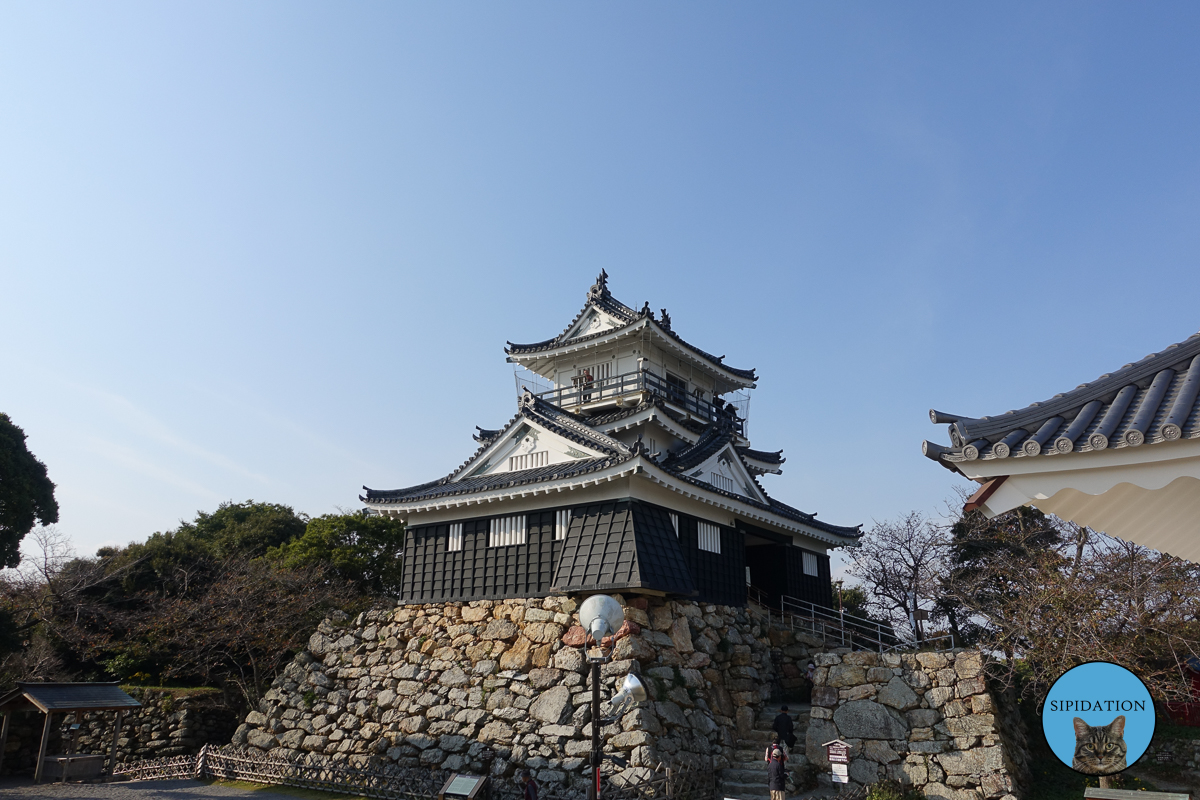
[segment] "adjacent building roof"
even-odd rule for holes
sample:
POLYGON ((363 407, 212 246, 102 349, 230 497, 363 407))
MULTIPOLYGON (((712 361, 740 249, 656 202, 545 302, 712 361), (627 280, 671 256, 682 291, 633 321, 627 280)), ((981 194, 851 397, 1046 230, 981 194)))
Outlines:
POLYGON ((1130 448, 1182 439, 1200 438, 1200 333, 1185 340, 1045 401, 999 415, 972 418, 930 410, 933 423, 949 423, 950 446, 924 442, 923 451, 929 457, 954 470, 954 463, 984 459, 1059 458, 1070 454, 1091 453, 1113 448, 1130 448))
POLYGON ((59 713, 75 711, 96 711, 123 710, 141 707, 141 703, 122 690, 117 683, 79 683, 75 682, 37 683, 17 682, 17 688, 0 697, 0 711, 18 710, 31 705, 44 713, 59 713))
POLYGON ((664 309, 661 321, 656 319, 648 303, 641 310, 636 312, 613 298, 607 286, 607 275, 603 270, 595 283, 589 290, 587 303, 559 336, 539 342, 524 344, 508 342, 505 352, 513 360, 518 360, 522 357, 545 353, 566 346, 573 346, 594 340, 621 335, 631 330, 649 327, 664 338, 672 340, 685 350, 705 361, 718 373, 723 372, 740 381, 744 385, 752 385, 757 379, 755 370, 734 368, 723 363, 724 356, 716 356, 689 343, 672 330, 669 316, 664 309), (578 321, 593 307, 607 313, 624 324, 619 327, 574 337, 566 338, 578 321))

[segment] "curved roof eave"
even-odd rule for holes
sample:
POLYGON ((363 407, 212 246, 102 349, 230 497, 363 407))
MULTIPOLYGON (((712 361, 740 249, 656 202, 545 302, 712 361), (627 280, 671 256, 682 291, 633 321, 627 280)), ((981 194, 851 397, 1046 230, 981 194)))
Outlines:
POLYGON ((700 365, 709 369, 732 384, 744 388, 755 388, 757 377, 755 369, 741 369, 727 366, 717 357, 690 344, 673 332, 663 328, 657 321, 646 315, 622 327, 561 341, 556 338, 537 343, 523 344, 508 342, 505 351, 509 361, 522 362, 568 354, 579 350, 606 345, 647 328, 656 333, 661 341, 700 365))
POLYGON ((1048 400, 996 416, 976 418, 963 417, 932 410, 929 417, 934 424, 949 424, 951 443, 949 447, 930 442, 923 443, 924 455, 957 472, 956 463, 984 459, 1046 457, 1103 450, 1112 447, 1132 447, 1200 436, 1200 333, 1048 400))

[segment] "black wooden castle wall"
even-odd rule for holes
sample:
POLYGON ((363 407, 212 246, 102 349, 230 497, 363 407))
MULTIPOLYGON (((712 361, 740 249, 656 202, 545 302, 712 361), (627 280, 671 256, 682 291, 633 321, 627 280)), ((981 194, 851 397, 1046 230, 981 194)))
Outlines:
POLYGON ((699 519, 681 514, 679 518, 679 545, 685 560, 693 576, 698 592, 696 599, 701 602, 737 606, 743 606, 746 602, 745 557, 744 537, 739 531, 723 525, 719 526, 721 541, 720 554, 699 549, 698 528, 699 519))
POLYGON ((407 602, 433 602, 455 600, 499 599, 510 597, 534 597, 548 594, 562 542, 555 541, 555 518, 554 509, 526 514, 528 530, 526 544, 488 547, 490 518, 463 520, 463 548, 458 551, 447 551, 450 523, 409 528, 406 533, 402 596, 407 602))
POLYGON ((619 591, 623 588, 652 589, 713 604, 743 606, 746 602, 746 569, 748 565, 757 587, 767 590, 776 606, 781 594, 827 607, 831 605, 829 557, 815 552, 819 575, 804 575, 802 549, 786 543, 745 547, 745 535, 737 528, 720 525, 720 554, 699 549, 698 518, 680 514, 678 536, 673 535, 669 509, 638 501, 626 500, 574 507, 567 541, 555 541, 555 509, 526 513, 527 535, 525 544, 488 547, 490 517, 463 520, 463 549, 447 551, 450 523, 411 527, 406 532, 402 599, 414 603, 545 596, 553 591, 619 591))

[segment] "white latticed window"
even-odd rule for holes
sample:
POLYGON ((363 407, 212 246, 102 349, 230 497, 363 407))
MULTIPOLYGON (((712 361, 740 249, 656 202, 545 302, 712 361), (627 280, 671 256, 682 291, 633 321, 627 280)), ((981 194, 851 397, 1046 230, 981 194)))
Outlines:
POLYGON ((499 517, 490 519, 490 525, 488 547, 499 547, 526 543, 526 518, 524 514, 504 517, 499 517))
POLYGON ((811 576, 818 576, 819 574, 817 555, 809 552, 802 552, 803 574, 811 576))
POLYGON ((451 523, 449 530, 449 535, 447 549, 449 551, 461 551, 463 548, 463 523, 451 523))
POLYGON ((677 539, 679 535, 679 518, 678 514, 669 512, 670 519, 677 539))
POLYGON ((710 473, 712 485, 720 489, 735 494, 734 483, 732 479, 717 472, 710 473))
POLYGON ((516 471, 536 468, 548 465, 549 454, 547 450, 519 455, 509 457, 509 471, 516 471))
POLYGON ((556 512, 555 540, 561 541, 566 539, 571 517, 571 513, 570 509, 563 509, 556 512))
POLYGON ((711 552, 718 554, 721 552, 720 541, 720 530, 718 526, 707 522, 700 521, 698 524, 698 546, 700 550, 711 552))

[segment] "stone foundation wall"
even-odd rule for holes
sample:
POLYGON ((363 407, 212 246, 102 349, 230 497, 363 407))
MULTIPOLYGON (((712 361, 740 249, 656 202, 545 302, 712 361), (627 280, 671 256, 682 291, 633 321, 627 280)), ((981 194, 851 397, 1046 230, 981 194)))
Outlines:
MULTIPOLYGON (((589 671, 582 652, 576 600, 567 597, 438 604, 375 609, 354 620, 328 618, 234 735, 234 742, 296 756, 315 752, 345 758, 352 763, 384 762, 505 775, 527 767, 544 783, 584 783, 591 736, 589 671)), ((602 696, 607 702, 627 673, 639 674, 652 699, 602 730, 606 751, 629 758, 629 771, 654 766, 661 761, 725 767, 733 757, 739 728, 749 729, 771 690, 771 641, 744 608, 615 595, 625 608, 626 624, 615 640, 613 661, 602 668, 602 696)))
POLYGON ((883 778, 893 778, 920 788, 927 797, 949 800, 976 800, 981 797, 1014 800, 1027 784, 1028 760, 1025 738, 1014 710, 1000 705, 985 681, 983 656, 977 651, 963 650, 945 653, 887 654, 842 651, 817 655, 810 723, 806 741, 807 758, 822 771, 822 780, 829 782, 830 765, 821 744, 839 738, 851 744, 850 777, 853 783, 868 784, 883 778))
MULTIPOLYGON (((196 754, 205 743, 226 744, 238 725, 240 714, 228 705, 218 691, 178 692, 140 688, 126 688, 127 692, 143 704, 142 708, 124 714, 117 752, 117 761, 123 762, 141 759, 196 754)), ((16 713, 12 720, 4 761, 4 773, 33 771, 45 719, 42 713, 16 713)), ((111 746, 115 714, 110 712, 84 714, 78 752, 108 755, 111 746)), ((74 722, 69 715, 55 715, 48 753, 63 753, 64 745, 61 730, 64 721, 74 722)))

